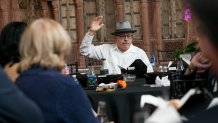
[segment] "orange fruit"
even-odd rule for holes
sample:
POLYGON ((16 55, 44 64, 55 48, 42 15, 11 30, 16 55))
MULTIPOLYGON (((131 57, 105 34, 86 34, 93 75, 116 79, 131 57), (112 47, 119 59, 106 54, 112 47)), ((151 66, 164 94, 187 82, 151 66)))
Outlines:
POLYGON ((126 81, 122 80, 118 80, 117 83, 118 87, 121 87, 121 89, 126 89, 127 86, 126 81))
POLYGON ((122 83, 123 80, 118 80, 117 83, 118 85, 122 83))

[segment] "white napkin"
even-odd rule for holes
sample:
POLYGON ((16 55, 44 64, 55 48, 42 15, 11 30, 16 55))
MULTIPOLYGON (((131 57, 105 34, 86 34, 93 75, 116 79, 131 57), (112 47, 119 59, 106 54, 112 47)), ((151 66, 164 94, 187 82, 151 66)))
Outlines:
POLYGON ((166 106, 166 105, 169 103, 160 97, 156 97, 151 95, 143 95, 141 96, 140 105, 142 109, 145 103, 147 104, 151 104, 157 107, 161 107, 161 108, 166 106))
POLYGON ((169 81, 168 76, 165 76, 160 79, 160 77, 158 75, 155 80, 155 82, 157 85, 164 86, 170 86, 170 79, 169 81))
POLYGON ((179 113, 178 113, 176 109, 170 106, 164 106, 166 107, 156 109, 154 112, 144 123, 182 123, 181 117, 179 113))
POLYGON ((116 87, 116 83, 111 83, 107 84, 103 83, 101 83, 97 86, 99 87, 106 88, 115 88, 116 87))
POLYGON ((212 108, 213 107, 218 105, 218 98, 217 97, 212 100, 207 108, 208 109, 212 108))

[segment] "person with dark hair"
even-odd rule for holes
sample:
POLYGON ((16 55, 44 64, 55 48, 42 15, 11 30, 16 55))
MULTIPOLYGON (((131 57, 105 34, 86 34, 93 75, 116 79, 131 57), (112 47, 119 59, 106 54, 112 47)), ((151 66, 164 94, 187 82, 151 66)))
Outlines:
POLYGON ((12 81, 16 81, 15 80, 18 76, 17 70, 18 64, 20 60, 20 55, 18 49, 21 36, 23 32, 27 25, 26 23, 22 22, 12 22, 8 24, 7 24, 3 29, 0 36, 0 65, 1 65, 8 76, 12 81))
POLYGON ((3 29, 0 36, 0 99, 1 97, 0 104, 0 122, 3 123, 43 123, 44 121, 42 114, 40 110, 36 104, 30 100, 14 85, 13 84, 11 80, 15 80, 18 76, 17 71, 18 62, 20 61, 20 57, 18 49, 19 45, 20 38, 27 24, 23 22, 12 22, 8 24, 3 28, 3 29), (4 73, 6 72, 7 74, 4 73))
POLYGON ((207 57, 212 64, 211 65, 213 66, 211 66, 214 71, 214 72, 218 73, 218 66, 217 62, 218 50, 218 12, 217 8, 218 6, 218 1, 216 0, 190 0, 191 9, 193 14, 200 20, 198 30, 200 34, 199 46, 203 55, 207 57))
POLYGON ((0 123, 43 123, 44 121, 42 114, 40 110, 36 104, 30 100, 16 87, 14 85, 8 78, 6 74, 4 73, 2 68, 0 64, 0 123))
MULTIPOLYGON (((191 8, 192 15, 196 17, 199 21, 198 31, 200 40, 199 41, 199 46, 201 50, 201 55, 206 58, 206 63, 210 62, 209 66, 213 73, 212 77, 213 79, 217 79, 218 71, 218 62, 217 64, 218 58, 218 8, 218 0, 188 0, 189 4, 190 4, 191 8)), ((201 112, 194 117, 189 119, 190 120, 184 122, 188 123, 208 123, 206 122, 213 123, 217 123, 218 121, 218 109, 217 98, 212 101, 213 103, 208 107, 210 108, 206 110, 202 112, 201 112)), ((172 112, 169 116, 169 114, 164 115, 164 114, 165 113, 162 112, 158 113, 162 115, 161 123, 162 122, 164 122, 163 119, 167 119, 168 120, 173 117, 170 117, 171 114, 172 116, 172 112)), ((196 102, 192 105, 199 105, 203 100, 196 102)), ((154 119, 160 119, 160 117, 157 117, 157 112, 156 115, 153 115, 154 119)), ((171 109, 174 110, 174 115, 179 113, 175 111, 175 110, 176 109, 171 109)), ((175 123, 181 123, 181 119, 177 122, 172 122, 175 123)), ((207 94, 203 95, 206 96, 206 95, 207 94)), ((150 123, 148 122, 147 122, 145 123, 150 123)))
MULTIPOLYGON (((200 38, 203 39, 199 41, 199 45, 202 52, 204 56, 208 58, 208 59, 211 63, 211 68, 216 75, 218 74, 218 62, 217 64, 218 58, 218 8, 218 1, 216 0, 189 0, 189 1, 193 15, 195 15, 198 19, 200 21, 198 29, 200 33, 200 38)), ((218 121, 218 116, 217 118, 218 110, 218 105, 216 105, 195 118, 190 120, 189 122, 192 123, 205 123, 209 121, 211 123, 217 123, 218 121)))

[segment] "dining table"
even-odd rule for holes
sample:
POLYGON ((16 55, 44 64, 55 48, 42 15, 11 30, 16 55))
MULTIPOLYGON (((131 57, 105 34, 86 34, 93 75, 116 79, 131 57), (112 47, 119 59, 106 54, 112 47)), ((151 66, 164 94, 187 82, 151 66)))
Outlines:
POLYGON ((119 88, 114 91, 110 92, 97 92, 96 90, 90 89, 85 89, 85 91, 89 99, 94 110, 97 111, 98 103, 100 101, 104 101, 106 104, 106 108, 107 116, 110 121, 114 121, 116 123, 134 123, 134 120, 136 113, 140 107, 140 100, 142 95, 149 95, 162 97, 163 99, 168 100, 170 97, 170 87, 165 87, 157 86, 153 84, 147 84, 146 79, 144 78, 135 78, 137 79, 133 82, 127 82, 127 88, 125 89, 121 89, 119 88))

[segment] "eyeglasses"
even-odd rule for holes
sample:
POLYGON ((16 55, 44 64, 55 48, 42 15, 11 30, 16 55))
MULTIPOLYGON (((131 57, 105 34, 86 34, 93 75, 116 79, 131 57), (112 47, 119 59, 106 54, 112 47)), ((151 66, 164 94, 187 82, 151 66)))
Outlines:
POLYGON ((132 37, 132 35, 130 34, 126 34, 128 35, 116 35, 119 36, 121 38, 126 38, 131 39, 132 37))

